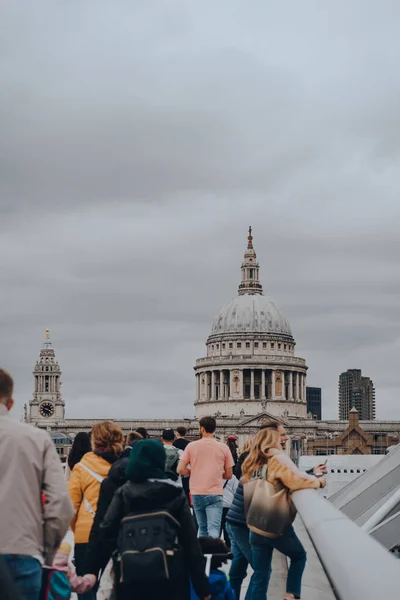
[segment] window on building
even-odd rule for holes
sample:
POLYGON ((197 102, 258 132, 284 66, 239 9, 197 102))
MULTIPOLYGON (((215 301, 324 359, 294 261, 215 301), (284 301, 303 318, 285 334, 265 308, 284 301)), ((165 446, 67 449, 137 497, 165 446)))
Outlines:
POLYGON ((211 348, 212 351, 214 351, 214 345, 212 345, 211 348))
POLYGON ((241 342, 238 342, 237 344, 237 348, 241 348, 241 342))
POLYGON ((233 344, 231 341, 229 344, 229 348, 233 348, 233 344))
POLYGON ((246 342, 246 348, 250 348, 250 342, 246 342))
POLYGON ((255 342, 254 345, 255 348, 258 348, 259 346, 258 342, 255 342))
POLYGON ((219 344, 217 344, 216 347, 217 351, 219 348, 219 344))
POLYGON ((265 342, 263 342, 263 348, 266 349, 267 347, 267 343, 265 342))
POLYGON ((224 342, 222 345, 222 349, 225 349, 226 344, 224 342))
POLYGON ((275 345, 272 341, 271 345, 271 349, 274 349, 275 347, 275 345))
POLYGON ((245 384, 244 389, 245 395, 245 399, 250 399, 250 386, 251 388, 250 384, 245 384))
POLYGON ((281 343, 278 343, 278 348, 280 351, 281 347, 281 343))
POLYGON ((284 345, 284 350, 288 349, 287 348, 287 346, 285 343, 284 345))

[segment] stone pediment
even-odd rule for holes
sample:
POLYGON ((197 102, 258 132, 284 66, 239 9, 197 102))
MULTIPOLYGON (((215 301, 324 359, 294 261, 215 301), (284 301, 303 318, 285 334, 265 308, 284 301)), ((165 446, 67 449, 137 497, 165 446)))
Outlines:
POLYGON ((284 421, 269 413, 264 411, 255 416, 245 418, 238 423, 238 427, 255 426, 262 426, 264 422, 265 422, 270 420, 284 424, 286 423, 284 421))

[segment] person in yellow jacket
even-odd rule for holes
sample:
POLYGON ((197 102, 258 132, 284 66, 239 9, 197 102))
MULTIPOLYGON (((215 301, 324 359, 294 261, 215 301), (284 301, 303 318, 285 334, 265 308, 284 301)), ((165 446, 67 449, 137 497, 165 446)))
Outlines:
MULTIPOLYGON (((101 483, 107 476, 112 464, 117 460, 123 448, 123 441, 124 437, 122 429, 117 425, 109 421, 94 424, 91 437, 92 452, 88 452, 74 467, 68 483, 69 494, 76 512, 71 522, 71 528, 74 533, 75 544, 74 551, 75 564, 77 575, 84 575, 83 571, 86 551, 92 526, 96 512, 101 483)), ((78 596, 80 600, 94 600, 96 596, 94 590, 78 596)))

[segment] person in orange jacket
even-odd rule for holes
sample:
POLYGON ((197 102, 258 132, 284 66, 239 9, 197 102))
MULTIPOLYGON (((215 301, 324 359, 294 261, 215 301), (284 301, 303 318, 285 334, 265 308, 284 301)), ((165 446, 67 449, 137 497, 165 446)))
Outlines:
MULTIPOLYGON (((109 421, 104 421, 93 426, 91 439, 93 451, 84 455, 80 462, 75 465, 68 483, 68 489, 70 497, 76 512, 71 522, 71 527, 75 537, 74 556, 77 575, 83 576, 85 556, 91 530, 96 512, 101 483, 107 476, 112 464, 117 460, 123 448, 123 441, 124 437, 122 429, 117 425, 109 421)), ((96 596, 94 590, 78 596, 80 600, 94 600, 96 596)))

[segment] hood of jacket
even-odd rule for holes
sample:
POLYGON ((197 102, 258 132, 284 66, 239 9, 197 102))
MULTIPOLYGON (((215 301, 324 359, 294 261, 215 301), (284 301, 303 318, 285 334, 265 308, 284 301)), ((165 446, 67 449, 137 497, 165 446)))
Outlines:
POLYGON ((93 452, 89 452, 84 455, 80 462, 93 471, 99 474, 103 478, 107 477, 110 470, 110 463, 106 459, 99 455, 93 452))
POLYGON ((170 511, 179 510, 186 499, 185 495, 181 486, 171 480, 168 479, 164 480, 149 480, 139 483, 127 481, 121 489, 122 494, 126 508, 133 511, 150 510, 163 508, 170 511))

